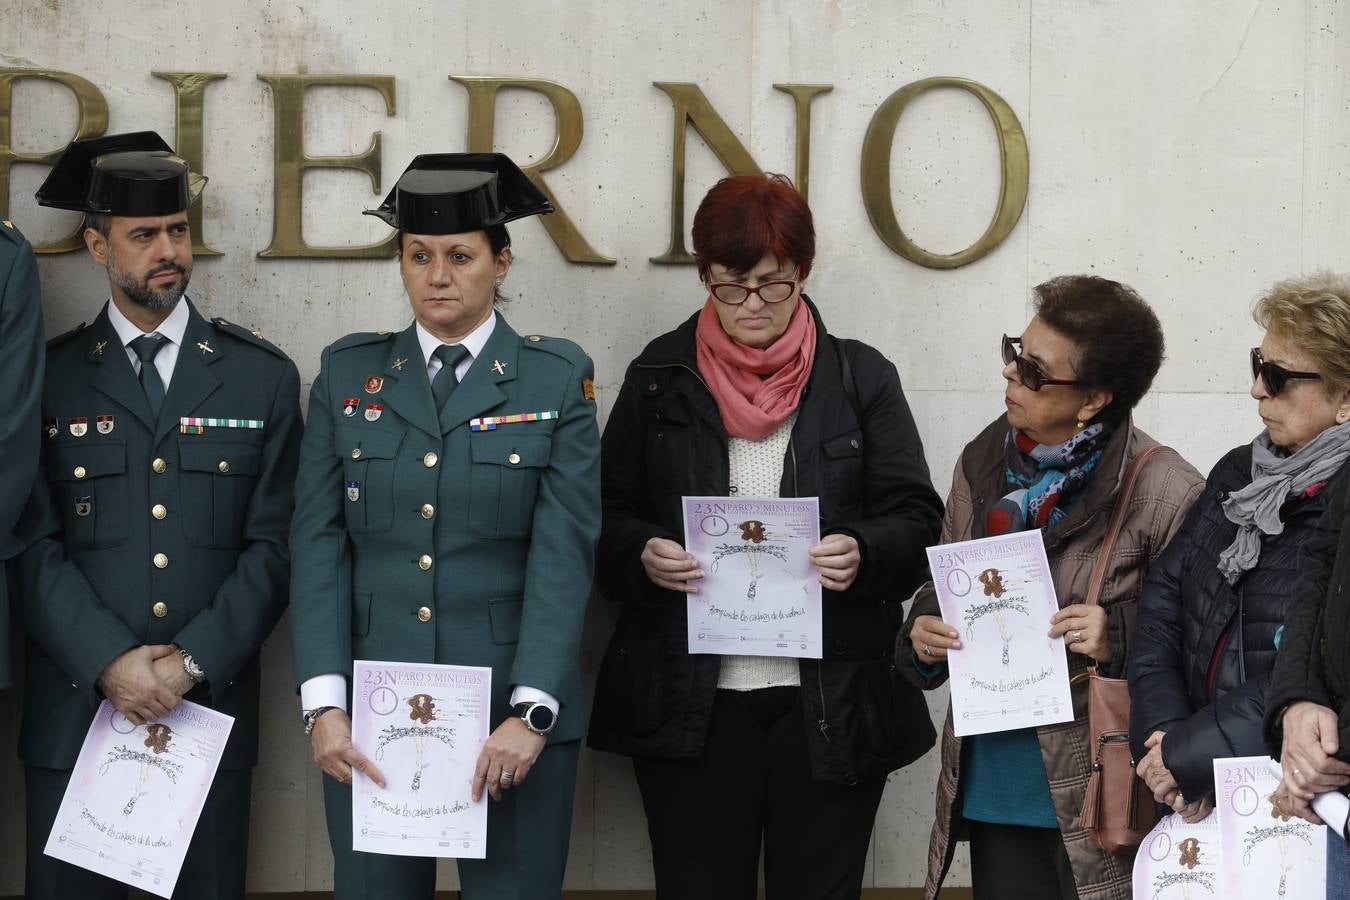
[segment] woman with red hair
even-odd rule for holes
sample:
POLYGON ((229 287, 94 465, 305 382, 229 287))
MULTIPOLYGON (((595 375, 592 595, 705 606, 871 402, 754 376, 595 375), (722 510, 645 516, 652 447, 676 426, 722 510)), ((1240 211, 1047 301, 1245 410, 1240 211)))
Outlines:
POLYGON ((815 258, 811 210, 786 178, 774 175, 727 177, 711 189, 695 215, 692 239, 706 301, 682 326, 653 340, 628 369, 602 440, 603 523, 597 563, 600 588, 623 606, 600 676, 590 735, 591 746, 632 756, 651 835, 658 898, 754 899, 761 845, 768 898, 858 898, 873 821, 888 773, 922 756, 936 740, 924 698, 890 666, 890 650, 902 616, 898 603, 916 588, 926 568, 924 548, 937 540, 942 511, 895 367, 871 346, 830 336, 817 309, 802 291, 815 258), (810 550, 823 592, 823 659, 689 654, 685 594, 696 593, 706 564, 681 546, 683 496, 819 497, 821 542, 810 550))

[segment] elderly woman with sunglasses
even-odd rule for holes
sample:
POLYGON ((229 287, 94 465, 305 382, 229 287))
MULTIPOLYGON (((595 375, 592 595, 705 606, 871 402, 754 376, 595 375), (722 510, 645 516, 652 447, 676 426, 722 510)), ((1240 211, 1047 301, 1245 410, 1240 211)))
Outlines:
MULTIPOLYGON (((1121 480, 1134 457, 1157 443, 1131 423, 1131 411, 1147 391, 1163 357, 1164 339, 1157 318, 1141 297, 1127 286, 1098 277, 1066 275, 1035 288, 1036 313, 1019 338, 1003 337, 1006 411, 965 447, 956 465, 941 540, 952 542, 1040 528, 1061 608, 1045 625, 1051 637, 1063 638, 1071 676, 1096 663, 1108 674, 1120 676, 1130 646, 1136 598, 1152 565, 1202 486, 1199 474, 1173 451, 1155 452, 1141 470, 1098 606, 1082 603, 1121 480)), ((1130 898, 1131 858, 1102 852, 1079 823, 1091 757, 1084 699, 1086 687, 1081 681, 1073 686, 1077 719, 1069 723, 957 738, 949 710, 944 734, 925 898, 937 896, 959 840, 969 839, 975 898, 986 900, 1001 898, 1130 898)), ((896 664, 921 687, 934 689, 946 681, 948 652, 962 649, 961 632, 942 620, 931 582, 919 590, 896 650, 896 664)))
POLYGON ((901 617, 897 604, 918 582, 925 568, 925 549, 937 536, 942 511, 894 365, 865 343, 833 337, 803 290, 816 252, 812 215, 803 197, 781 176, 739 176, 722 180, 706 195, 693 219, 693 245, 706 298, 700 310, 674 330, 654 339, 629 367, 602 439, 602 531, 597 560, 599 586, 623 607, 600 674, 589 740, 595 748, 631 755, 651 837, 657 894, 664 900, 754 900, 762 845, 767 897, 799 900, 858 898, 875 814, 888 773, 925 754, 936 738, 922 693, 893 672, 888 653, 901 617), (809 551, 823 587, 823 659, 688 653, 686 604, 712 560, 695 558, 683 548, 682 496, 818 497, 822 541, 809 551))
POLYGON ((1326 505, 1325 489, 1350 455, 1350 281, 1322 275, 1278 283, 1255 305, 1254 316, 1265 332, 1261 345, 1251 351, 1252 395, 1264 428, 1251 443, 1231 450, 1210 472, 1204 492, 1152 575, 1141 599, 1134 650, 1130 663, 1131 737, 1139 772, 1159 800, 1194 817, 1205 813, 1214 794, 1213 759, 1265 754, 1262 727, 1267 691, 1295 581, 1300 548, 1313 533, 1326 505))

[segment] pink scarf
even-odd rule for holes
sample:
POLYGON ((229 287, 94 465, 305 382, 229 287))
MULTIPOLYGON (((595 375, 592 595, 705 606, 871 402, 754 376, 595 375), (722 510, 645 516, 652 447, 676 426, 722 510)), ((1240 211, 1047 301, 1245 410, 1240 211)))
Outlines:
POLYGON ((715 301, 710 296, 699 316, 696 330, 697 364, 717 402, 725 428, 732 437, 760 440, 777 430, 796 408, 811 372, 816 344, 816 327, 805 302, 800 300, 784 333, 766 349, 753 349, 735 341, 723 330, 714 305, 715 301))

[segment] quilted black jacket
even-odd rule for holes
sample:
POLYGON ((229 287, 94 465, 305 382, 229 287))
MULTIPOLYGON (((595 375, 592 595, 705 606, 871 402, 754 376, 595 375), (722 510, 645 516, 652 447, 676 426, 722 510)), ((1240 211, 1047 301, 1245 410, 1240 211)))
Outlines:
POLYGON ((1277 654, 1275 639, 1292 595, 1300 547, 1310 535, 1324 508, 1324 494, 1287 503, 1281 513, 1286 527, 1281 534, 1263 537, 1258 564, 1231 586, 1216 567, 1219 556, 1234 540, 1238 527, 1226 518, 1220 505, 1228 494, 1250 484, 1252 450, 1249 444, 1229 452, 1209 473, 1205 490, 1151 572, 1139 601, 1135 638, 1128 668, 1131 698, 1131 741, 1136 760, 1145 755, 1144 743, 1154 730, 1164 731, 1163 760, 1186 798, 1197 799, 1213 792, 1213 759, 1266 753, 1262 732, 1266 693, 1277 654))

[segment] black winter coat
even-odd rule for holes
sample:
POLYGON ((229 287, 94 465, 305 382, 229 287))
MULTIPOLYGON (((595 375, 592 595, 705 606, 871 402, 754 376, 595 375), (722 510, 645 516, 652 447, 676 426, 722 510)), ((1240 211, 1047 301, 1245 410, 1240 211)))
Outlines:
MULTIPOLYGON (((824 660, 800 660, 803 718, 815 780, 845 784, 881 776, 918 758, 934 744, 935 734, 923 695, 894 670, 890 654, 903 613, 901 607, 926 573, 925 547, 937 540, 942 512, 895 366, 869 345, 829 337, 815 307, 806 301, 816 323, 817 349, 785 457, 780 496, 819 497, 822 535, 843 532, 858 539, 862 560, 856 581, 844 592, 823 591, 824 660)), ((639 558, 648 539, 659 537, 683 542, 681 497, 729 495, 728 439, 715 399, 697 370, 695 343, 696 314, 675 330, 655 339, 629 367, 602 439, 602 525, 596 577, 604 594, 623 606, 601 669, 588 741, 594 748, 638 756, 690 759, 702 753, 720 669, 720 656, 687 653, 686 595, 655 587, 646 576, 639 558)))
POLYGON ((1326 511, 1302 549, 1296 585, 1286 617, 1284 631, 1268 697, 1265 732, 1270 753, 1279 759, 1282 741, 1281 716, 1288 705, 1304 699, 1329 708, 1338 714, 1339 749, 1336 757, 1350 762, 1350 530, 1344 527, 1350 514, 1350 475, 1343 471, 1326 491, 1326 511))
POLYGON ((1131 742, 1135 760, 1145 755, 1144 741, 1156 730, 1167 732, 1162 745, 1163 760, 1185 798, 1196 799, 1213 794, 1213 759, 1265 754, 1262 732, 1266 693, 1277 653, 1275 637, 1284 620, 1295 577, 1300 549, 1324 509, 1323 495, 1288 502, 1281 513, 1285 526, 1281 535, 1263 536, 1258 564, 1231 586, 1217 568, 1218 557, 1234 540, 1238 527, 1223 514, 1222 500, 1251 482, 1251 445, 1230 450, 1208 475, 1205 490, 1151 572, 1139 601, 1135 636, 1128 668, 1131 699, 1131 742), (1218 653, 1211 685, 1209 671, 1218 653))

